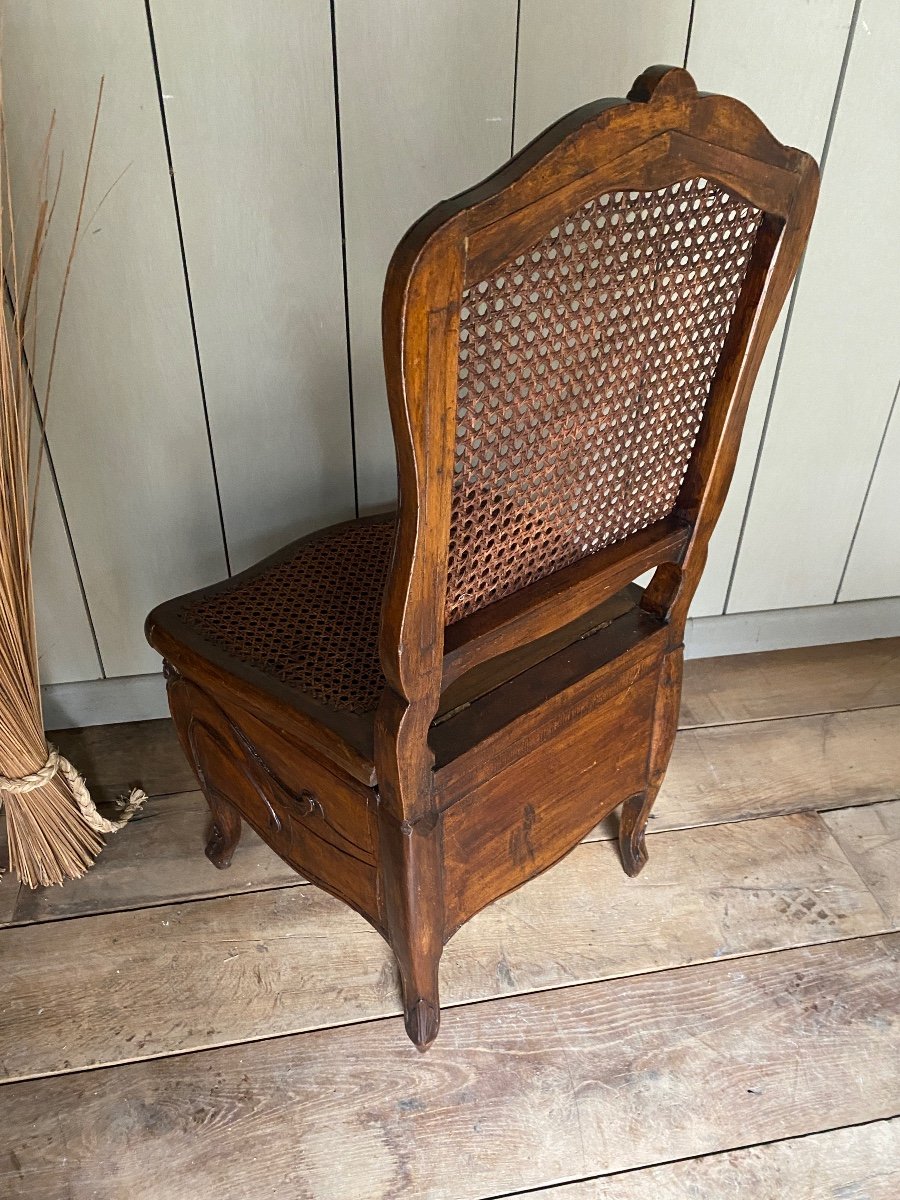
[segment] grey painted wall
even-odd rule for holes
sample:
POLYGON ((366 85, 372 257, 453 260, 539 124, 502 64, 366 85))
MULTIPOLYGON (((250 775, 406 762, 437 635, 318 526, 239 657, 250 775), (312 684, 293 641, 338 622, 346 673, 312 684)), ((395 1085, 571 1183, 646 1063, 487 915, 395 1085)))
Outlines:
MULTIPOLYGON (((404 228, 431 203, 480 179, 566 109, 602 94, 622 94, 642 67, 657 61, 687 63, 703 89, 730 92, 749 102, 781 139, 807 148, 824 161, 822 199, 801 278, 762 368, 734 483, 693 613, 699 617, 830 605, 900 595, 900 340, 895 336, 900 300, 900 139, 885 134, 900 129, 900 24, 894 0, 456 0, 150 0, 4 0, 4 66, 11 174, 20 213, 27 213, 37 159, 50 113, 57 110, 56 150, 65 150, 65 176, 42 288, 49 297, 61 278, 99 77, 106 86, 87 212, 119 178, 88 227, 77 256, 62 332, 48 434, 53 470, 45 482, 36 541, 36 586, 45 683, 137 676, 159 669, 141 634, 144 615, 155 602, 243 567, 294 535, 391 500, 395 470, 380 362, 379 301, 386 261, 404 228)), ((45 336, 35 363, 40 388, 49 354, 45 336)))

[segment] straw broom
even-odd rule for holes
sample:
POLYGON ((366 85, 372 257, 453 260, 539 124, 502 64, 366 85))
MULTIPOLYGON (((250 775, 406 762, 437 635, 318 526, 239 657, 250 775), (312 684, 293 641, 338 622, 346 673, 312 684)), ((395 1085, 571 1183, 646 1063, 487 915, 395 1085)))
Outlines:
MULTIPOLYGON (((36 341, 36 308, 41 258, 59 190, 58 176, 52 200, 48 194, 49 156, 53 120, 47 132, 39 174, 36 228, 29 259, 23 271, 17 261, 2 98, 0 85, 0 274, 5 294, 4 319, 0 324, 0 805, 5 806, 10 866, 28 887, 57 884, 83 875, 103 848, 103 835, 121 828, 147 798, 140 789, 133 790, 117 820, 108 820, 99 813, 79 772, 46 741, 42 716, 31 568, 31 547, 44 438, 31 438, 36 401, 33 384, 36 341), (35 441, 38 447, 36 462, 29 452, 35 441)), ((87 187, 103 91, 101 80, 74 229, 56 311, 41 419, 41 434, 45 433, 54 362, 68 281, 81 231, 87 187)))

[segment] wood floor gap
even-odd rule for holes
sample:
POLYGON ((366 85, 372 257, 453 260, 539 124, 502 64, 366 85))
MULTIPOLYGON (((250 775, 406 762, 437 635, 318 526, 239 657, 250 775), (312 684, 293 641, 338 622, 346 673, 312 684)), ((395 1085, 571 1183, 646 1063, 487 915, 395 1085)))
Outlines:
POLYGON ((559 1189, 562 1194, 562 1189, 575 1185, 603 1180, 611 1181, 657 1168, 705 1159, 714 1159, 733 1152, 751 1150, 792 1142, 797 1142, 849 1129, 859 1129, 886 1124, 900 1118, 900 1111, 889 1116, 874 1118, 870 1120, 809 1131, 805 1133, 753 1142, 735 1144, 711 1153, 705 1153, 658 1160, 650 1166, 641 1165, 609 1173, 594 1174, 557 1180, 532 1187, 499 1193, 485 1193, 477 1200, 512 1200, 559 1189))

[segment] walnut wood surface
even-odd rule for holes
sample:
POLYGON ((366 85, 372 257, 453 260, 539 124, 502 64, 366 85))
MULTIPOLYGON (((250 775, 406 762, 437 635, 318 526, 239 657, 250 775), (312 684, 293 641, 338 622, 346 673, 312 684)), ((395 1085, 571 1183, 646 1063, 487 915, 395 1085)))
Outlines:
MULTIPOLYGON (((699 94, 690 76, 679 68, 653 67, 638 78, 628 100, 602 100, 565 116, 488 180, 427 213, 403 238, 388 269, 383 308, 385 370, 401 488, 394 546, 382 606, 379 651, 385 687, 373 712, 334 711, 210 643, 185 615, 185 599, 166 604, 148 617, 148 636, 169 662, 169 694, 179 736, 214 811, 210 858, 225 867, 244 819, 288 862, 362 913, 389 940, 400 967, 407 1033, 421 1050, 432 1043, 439 1025, 438 966, 445 940, 476 911, 557 861, 602 817, 622 803, 622 864, 633 875, 645 861, 644 831, 671 752, 679 705, 684 624, 732 473, 749 396, 766 342, 797 269, 815 206, 819 172, 810 156, 780 144, 746 107, 726 97, 699 94), (590 553, 454 622, 449 577, 457 437, 460 325, 464 289, 489 278, 581 207, 609 193, 669 189, 699 177, 743 207, 747 251, 704 376, 704 402, 667 515, 627 525, 617 543, 590 553), (634 609, 617 592, 653 566, 653 580, 634 609), (602 602, 624 607, 619 616, 583 631, 578 624, 602 602), (515 673, 502 676, 489 663, 499 657, 515 673), (455 686, 453 706, 443 698, 455 686)), ((189 597, 189 604, 225 602, 232 583, 189 597)), ((696 276, 706 299, 715 293, 717 269, 696 276)), ((243 577, 287 561, 295 545, 243 577)), ((675 373, 676 353, 659 370, 675 373)), ((729 258, 723 235, 719 259, 729 258)))

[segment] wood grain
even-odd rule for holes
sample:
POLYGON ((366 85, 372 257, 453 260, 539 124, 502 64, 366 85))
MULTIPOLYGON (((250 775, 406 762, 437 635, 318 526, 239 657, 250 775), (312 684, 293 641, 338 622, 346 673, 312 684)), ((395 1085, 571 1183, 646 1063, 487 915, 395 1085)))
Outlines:
POLYGON ((705 821, 733 821, 777 812, 835 808, 897 798, 900 788, 900 707, 892 707, 683 731, 679 735, 650 825, 657 828, 699 824, 705 821))
POLYGON ((900 926, 900 802, 877 804, 860 809, 846 809, 826 814, 823 818, 844 852, 878 901, 893 928, 900 926))
MULTIPOLYGON (((685 663, 680 728, 688 728, 900 704, 900 638, 690 660, 685 663)), ((94 795, 110 801, 138 782, 151 796, 194 790, 196 779, 181 749, 170 719, 50 731, 49 737, 87 776, 94 795)))
MULTIPOLYGON (((316 888, 303 887, 3 931, 0 941, 5 967, 0 989, 0 1039, 4 1079, 67 1071, 383 1017, 401 1011, 396 972, 388 946, 358 916, 316 888)), ((563 863, 480 914, 447 945, 441 966, 444 1006, 882 931, 887 927, 882 911, 817 816, 801 815, 739 825, 662 834, 653 839, 652 866, 639 881, 624 877, 612 844, 583 844, 563 863)))
MULTIPOLYGON (((151 799, 126 828, 108 838, 106 846, 93 868, 85 876, 61 888, 21 889, 12 919, 18 924, 141 907, 300 884, 304 881, 268 848, 250 827, 245 828, 229 873, 218 872, 202 853, 210 821, 209 810, 199 790, 151 799)), ((0 897, 5 885, 0 881, 0 897)))
POLYGON ((630 1173, 516 1194, 507 1200, 686 1200, 747 1200, 822 1200, 826 1197, 866 1200, 894 1200, 900 1192, 900 1119, 841 1129, 662 1165, 630 1173))
POLYGON ((10 1085, 0 1089, 0 1120, 6 1152, 0 1160, 0 1186, 11 1200, 57 1200, 62 1195, 108 1200, 132 1194, 159 1200, 271 1194, 342 1200, 349 1196, 468 1200, 496 1193, 499 1163, 506 1191, 643 1166, 890 1116, 898 1106, 896 1001, 898 936, 851 941, 470 1006, 448 1018, 443 1037, 426 1057, 404 1046, 395 1020, 81 1074, 10 1085))
POLYGON ((685 663, 683 692, 679 724, 680 728, 770 719, 900 704, 900 637, 691 660, 685 663))

